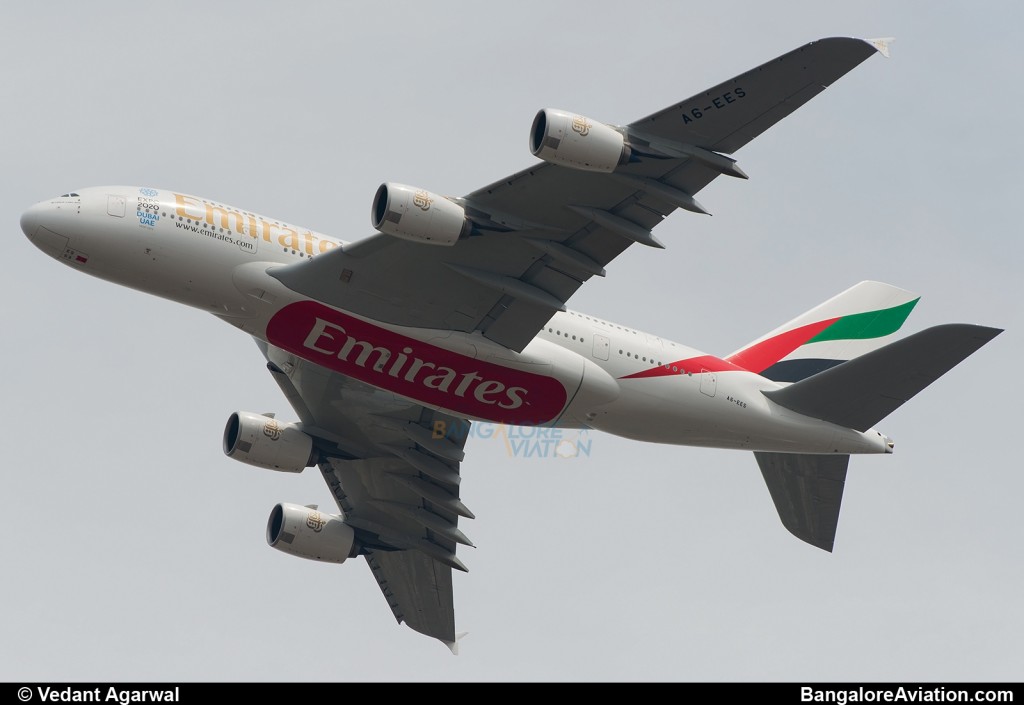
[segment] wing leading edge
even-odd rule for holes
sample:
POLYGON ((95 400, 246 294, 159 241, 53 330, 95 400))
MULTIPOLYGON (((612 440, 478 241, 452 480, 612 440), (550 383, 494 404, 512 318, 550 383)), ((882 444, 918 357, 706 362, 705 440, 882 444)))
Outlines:
POLYGON ((452 247, 418 244, 380 233, 299 264, 276 268, 270 272, 291 289, 328 304, 387 323, 424 328, 477 332, 511 349, 520 351, 589 277, 604 274, 604 267, 633 243, 661 246, 649 232, 678 207, 704 212, 692 197, 719 175, 746 176, 726 154, 735 152, 880 49, 878 44, 858 39, 832 38, 812 42, 671 107, 620 128, 634 147, 635 158, 612 173, 583 171, 542 162, 458 199, 479 234, 461 239, 452 247))

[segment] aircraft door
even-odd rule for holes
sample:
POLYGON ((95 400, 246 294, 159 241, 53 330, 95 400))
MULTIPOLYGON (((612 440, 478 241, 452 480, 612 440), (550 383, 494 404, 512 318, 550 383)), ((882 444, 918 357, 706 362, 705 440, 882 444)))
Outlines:
POLYGON ((716 393, 717 383, 717 377, 715 373, 703 368, 700 374, 700 392, 710 397, 714 397, 716 393))
POLYGON ((608 337, 598 334, 593 334, 593 358, 600 360, 609 360, 610 345, 610 341, 608 337))
POLYGON ((116 217, 124 217, 126 212, 126 198, 122 195, 108 195, 107 210, 108 215, 116 217))

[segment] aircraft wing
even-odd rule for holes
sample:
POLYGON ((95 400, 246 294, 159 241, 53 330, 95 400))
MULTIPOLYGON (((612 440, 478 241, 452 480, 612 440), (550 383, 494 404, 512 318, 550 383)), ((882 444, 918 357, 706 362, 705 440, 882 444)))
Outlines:
POLYGON ((622 128, 635 148, 630 162, 607 174, 541 162, 454 201, 464 207, 477 235, 462 238, 449 247, 411 242, 380 233, 301 263, 272 269, 271 273, 291 289, 325 303, 393 325, 475 332, 519 352, 590 276, 604 275, 604 267, 634 242, 661 247, 650 231, 678 207, 706 213, 692 197, 720 174, 747 177, 726 154, 731 154, 823 90, 877 51, 887 52, 884 42, 834 37, 812 42, 732 79, 622 128))
POLYGON ((305 361, 257 339, 272 374, 300 418, 303 430, 313 436, 321 459, 318 466, 347 524, 353 527, 364 556, 398 622, 454 647, 456 641, 451 569, 467 570, 456 554, 457 544, 473 545, 458 528, 458 517, 474 518, 459 498, 459 467, 470 422, 443 414, 305 361))

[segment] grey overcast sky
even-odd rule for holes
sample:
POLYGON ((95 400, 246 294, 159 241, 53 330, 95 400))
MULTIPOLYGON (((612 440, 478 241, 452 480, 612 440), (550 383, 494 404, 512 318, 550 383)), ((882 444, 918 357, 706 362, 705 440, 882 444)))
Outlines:
POLYGON ((7 236, 3 318, 4 539, 0 545, 0 680, 351 681, 833 681, 1019 681, 1024 679, 1024 478, 1018 445, 1021 423, 1021 236, 1024 10, 1019 2, 721 2, 219 2, 8 2, 0 13, 0 74, 4 96, 0 209, 7 236), (458 629, 469 632, 456 659, 439 643, 397 625, 363 561, 325 566, 280 554, 264 545, 265 519, 275 502, 332 503, 318 472, 285 476, 239 464, 223 456, 219 441, 227 415, 239 409, 292 415, 250 338, 206 314, 75 273, 36 250, 18 229, 19 214, 33 202, 89 185, 137 184, 195 193, 351 240, 369 234, 369 205, 378 183, 391 179, 458 196, 531 164, 527 131, 539 107, 567 108, 603 122, 626 124, 819 37, 896 37, 890 60, 876 55, 735 155, 751 179, 718 179, 698 196, 713 218, 677 211, 656 232, 669 249, 631 248, 570 302, 571 307, 723 355, 862 279, 887 280, 924 296, 904 330, 957 321, 1005 327, 1003 334, 878 426, 897 442, 895 455, 852 459, 834 554, 814 550, 783 530, 751 453, 639 444, 594 432, 579 458, 529 457, 499 439, 471 439, 461 493, 478 518, 464 526, 479 548, 460 552, 471 572, 454 576, 458 629))

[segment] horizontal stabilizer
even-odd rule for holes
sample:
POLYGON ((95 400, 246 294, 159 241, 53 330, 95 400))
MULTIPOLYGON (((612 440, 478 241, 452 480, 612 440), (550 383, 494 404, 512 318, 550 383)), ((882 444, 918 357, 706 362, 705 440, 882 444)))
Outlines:
POLYGON ((967 324, 948 324, 930 328, 843 363, 781 389, 762 392, 772 401, 795 412, 861 431, 867 430, 1003 331, 999 329, 967 324))
POLYGON ((798 538, 821 549, 832 552, 850 455, 820 455, 754 452, 755 456, 781 520, 786 529, 798 538))

